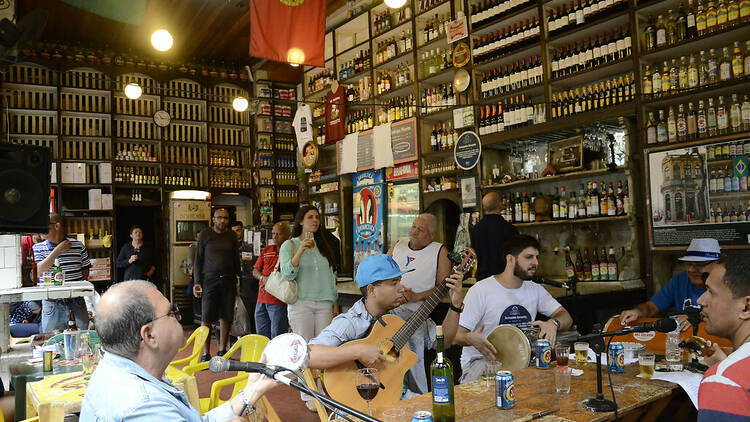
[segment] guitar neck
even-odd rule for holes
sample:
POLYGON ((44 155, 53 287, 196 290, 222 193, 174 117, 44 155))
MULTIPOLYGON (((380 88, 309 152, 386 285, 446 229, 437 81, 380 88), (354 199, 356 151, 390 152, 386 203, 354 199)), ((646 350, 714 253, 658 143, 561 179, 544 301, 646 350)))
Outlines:
POLYGON ((447 277, 435 289, 430 295, 408 319, 402 328, 397 331, 393 338, 394 345, 396 350, 400 350, 419 327, 429 316, 448 291, 448 287, 446 283, 447 277))

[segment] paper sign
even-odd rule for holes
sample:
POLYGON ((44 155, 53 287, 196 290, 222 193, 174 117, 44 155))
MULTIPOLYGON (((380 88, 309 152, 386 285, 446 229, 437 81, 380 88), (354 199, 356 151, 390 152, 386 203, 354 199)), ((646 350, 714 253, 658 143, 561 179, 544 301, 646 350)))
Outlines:
POLYGON ((468 37, 468 27, 466 17, 463 17, 446 23, 446 31, 447 39, 448 43, 452 43, 461 39, 468 37))

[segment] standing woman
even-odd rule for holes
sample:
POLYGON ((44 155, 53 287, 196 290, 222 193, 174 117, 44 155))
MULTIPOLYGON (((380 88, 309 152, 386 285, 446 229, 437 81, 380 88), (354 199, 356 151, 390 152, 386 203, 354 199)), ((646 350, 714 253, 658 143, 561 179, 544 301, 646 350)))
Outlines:
POLYGON ((138 225, 133 225, 130 229, 130 233, 131 241, 123 245, 116 261, 116 265, 118 269, 124 270, 123 281, 134 280, 152 280, 156 269, 154 264, 155 260, 155 256, 153 248, 149 244, 145 244, 143 240, 143 228, 138 225))
POLYGON ((336 283, 334 274, 335 262, 334 254, 322 231, 319 212, 316 207, 309 205, 300 208, 296 215, 291 238, 282 244, 279 255, 282 276, 288 280, 296 280, 298 288, 298 302, 287 306, 289 323, 293 332, 301 336, 307 341, 317 336, 332 320, 333 307, 337 299, 336 283))

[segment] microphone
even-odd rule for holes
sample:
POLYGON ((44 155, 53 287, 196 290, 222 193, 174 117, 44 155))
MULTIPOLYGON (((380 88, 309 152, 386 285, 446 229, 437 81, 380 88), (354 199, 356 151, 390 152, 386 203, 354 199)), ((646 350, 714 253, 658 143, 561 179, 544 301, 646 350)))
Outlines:
POLYGON ((260 373, 274 379, 274 375, 281 369, 274 366, 256 362, 243 362, 231 360, 228 360, 220 356, 214 356, 209 362, 209 370, 214 373, 221 373, 229 371, 239 371, 255 373, 260 373))
POLYGON ((530 280, 538 284, 544 284, 559 288, 570 289, 571 287, 566 283, 558 281, 552 280, 548 280, 540 276, 535 276, 530 280))
POLYGON ((666 333, 671 332, 677 329, 677 323, 674 319, 670 318, 664 318, 651 322, 647 322, 634 325, 630 327, 625 327, 621 330, 628 330, 627 333, 637 333, 655 331, 666 333))

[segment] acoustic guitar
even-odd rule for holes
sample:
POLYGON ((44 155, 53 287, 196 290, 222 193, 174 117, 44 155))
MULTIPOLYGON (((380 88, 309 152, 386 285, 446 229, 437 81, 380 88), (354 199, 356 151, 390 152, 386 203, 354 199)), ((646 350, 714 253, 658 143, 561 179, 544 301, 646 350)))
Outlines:
MULTIPOLYGON (((404 375, 417 361, 417 356, 405 346, 409 339, 428 317, 449 290, 445 278, 406 322, 394 315, 386 314, 374 323, 369 335, 362 339, 352 341, 345 344, 369 344, 376 345, 386 358, 384 363, 377 367, 380 380, 380 388, 377 394, 371 401, 372 409, 388 409, 400 400, 404 375)), ((367 411, 367 402, 357 393, 356 376, 358 369, 366 367, 361 362, 353 361, 323 371, 322 381, 325 389, 330 397, 348 406, 363 412, 367 411)), ((453 268, 454 273, 465 273, 471 269, 476 258, 476 254, 470 247, 458 254, 448 254, 451 261, 456 264, 453 268)))
MULTIPOLYGON (((617 336, 615 341, 626 342, 635 342, 643 344, 651 352, 664 355, 665 351, 665 347, 666 333, 652 331, 644 333, 633 333, 625 335, 617 336)), ((724 338, 710 335, 705 330, 705 322, 701 322, 698 329, 697 336, 718 344, 723 347, 732 347, 731 340, 724 338)), ((608 320, 604 327, 603 331, 613 331, 622 328, 619 315, 615 315, 608 320)), ((629 324, 632 326, 640 323, 657 321, 660 318, 639 318, 629 324)), ((679 336, 681 340, 685 340, 692 336, 693 331, 691 326, 688 330, 680 332, 679 336)))

